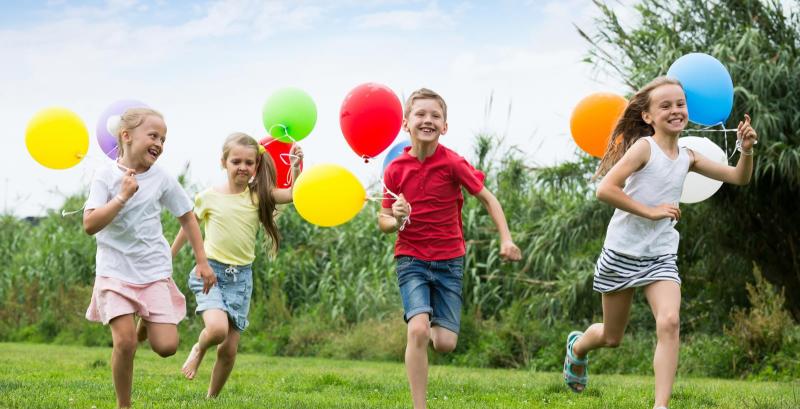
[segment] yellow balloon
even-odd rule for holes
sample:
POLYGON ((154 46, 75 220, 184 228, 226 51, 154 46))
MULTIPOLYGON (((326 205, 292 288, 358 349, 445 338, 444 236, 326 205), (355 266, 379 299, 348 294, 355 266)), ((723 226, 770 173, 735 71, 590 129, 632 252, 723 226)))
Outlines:
POLYGON ((30 154, 37 162, 46 167, 54 169, 65 169, 73 166, 80 162, 87 153, 89 144, 89 133, 81 118, 76 114, 65 108, 54 107, 41 110, 28 123, 25 140, 26 146, 30 154))
POLYGON ((300 215, 307 221, 318 226, 329 227, 345 223, 357 215, 363 206, 366 199, 366 192, 359 180, 348 170, 338 165, 332 164, 319 164, 303 171, 296 181, 293 190, 293 199, 295 207, 300 215))

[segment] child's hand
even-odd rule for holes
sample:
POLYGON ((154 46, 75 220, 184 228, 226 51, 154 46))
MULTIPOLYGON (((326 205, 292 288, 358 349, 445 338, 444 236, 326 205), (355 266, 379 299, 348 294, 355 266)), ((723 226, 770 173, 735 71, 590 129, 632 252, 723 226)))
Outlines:
POLYGON ((665 218, 669 218, 677 222, 681 218, 681 213, 680 209, 677 205, 671 204, 662 204, 655 207, 650 208, 650 213, 647 218, 655 221, 660 220, 665 218))
POLYGON ((207 294, 216 282, 216 276, 213 270, 207 262, 203 263, 199 263, 196 268, 196 272, 198 276, 203 280, 203 293, 207 294))
POLYGON ((501 242, 500 256, 503 260, 512 261, 517 261, 521 260, 521 251, 511 240, 507 241, 501 242))
POLYGON ((745 114, 745 118, 744 122, 740 121, 738 125, 737 135, 737 139, 742 140, 742 149, 746 151, 750 151, 755 143, 757 143, 758 136, 755 131, 750 124, 751 120, 748 114, 745 114))
POLYGON ((126 201, 132 197, 138 189, 138 183, 135 178, 135 170, 131 169, 126 169, 125 174, 121 181, 120 194, 125 201, 126 201))
POLYGON ((290 158, 290 162, 292 167, 300 167, 303 162, 304 155, 302 148, 298 144, 294 144, 290 152, 290 158))
POLYGON ((408 203, 405 199, 403 194, 401 193, 396 201, 392 204, 392 211, 393 215, 397 220, 399 224, 402 224, 402 219, 409 216, 410 211, 410 207, 408 203))

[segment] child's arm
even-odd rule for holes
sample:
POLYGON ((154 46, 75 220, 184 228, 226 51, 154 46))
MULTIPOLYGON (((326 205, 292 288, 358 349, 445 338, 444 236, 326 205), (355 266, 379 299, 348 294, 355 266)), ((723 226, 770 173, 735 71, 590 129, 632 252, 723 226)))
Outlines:
MULTIPOLYGON (((295 144, 292 148, 290 155, 293 155, 290 160, 292 164, 291 170, 292 174, 292 181, 296 181, 301 172, 301 167, 303 160, 303 153, 302 149, 299 145, 295 144)), ((274 199, 277 204, 285 204, 293 202, 293 185, 287 189, 273 189, 272 194, 274 199)))
POLYGON ((190 211, 177 218, 181 225, 181 231, 187 236, 195 254, 196 266, 196 271, 199 277, 203 279, 204 284, 202 293, 207 294, 211 288, 216 282, 216 277, 208 262, 206 254, 204 250, 203 243, 198 222, 193 211, 190 211))
POLYGON ((661 204, 655 207, 651 207, 634 200, 622 191, 626 180, 632 173, 641 169, 649 161, 650 151, 649 143, 643 139, 639 139, 632 146, 604 177, 598 186, 596 194, 598 199, 619 209, 635 215, 653 220, 659 220, 665 218, 670 218, 676 220, 680 220, 680 210, 676 204, 661 204))
POLYGON ((171 247, 171 251, 173 259, 174 259, 183 247, 187 241, 187 237, 185 232, 183 228, 181 227, 175 238, 171 247))
POLYGON ((489 190, 484 187, 475 195, 487 210, 499 232, 501 249, 500 254, 501 258, 513 261, 517 261, 521 259, 521 251, 513 242, 501 204, 489 190))
POLYGON ((396 199, 391 208, 382 208, 378 216, 378 224, 381 231, 385 233, 391 233, 397 231, 403 223, 403 219, 409 215, 411 208, 401 192, 398 199, 396 199))
POLYGON ((87 234, 93 235, 101 230, 111 223, 124 206, 127 201, 133 196, 138 189, 138 184, 134 176, 136 171, 128 169, 123 177, 121 182, 120 193, 110 201, 104 205, 97 208, 88 210, 84 212, 83 221, 84 229, 87 234))
POLYGON ((750 117, 746 113, 744 122, 740 121, 738 126, 737 135, 742 141, 742 153, 735 167, 716 162, 709 159, 697 152, 692 151, 694 157, 690 170, 713 179, 737 185, 745 185, 749 183, 753 169, 753 146, 758 137, 756 133, 750 124, 750 117))

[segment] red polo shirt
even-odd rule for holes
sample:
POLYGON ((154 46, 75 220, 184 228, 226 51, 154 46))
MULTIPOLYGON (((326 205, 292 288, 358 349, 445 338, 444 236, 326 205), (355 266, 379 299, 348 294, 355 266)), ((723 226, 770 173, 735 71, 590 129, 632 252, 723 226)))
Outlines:
MULTIPOLYGON (((388 189, 398 195, 402 193, 411 206, 411 223, 398 233, 395 250, 395 256, 406 255, 429 261, 451 259, 465 254, 461 217, 461 210, 464 199, 460 187, 465 187, 470 194, 474 195, 482 190, 485 176, 481 171, 477 170, 462 157, 455 152, 439 144, 433 154, 422 162, 408 153, 410 147, 405 148, 403 152, 386 167, 384 174, 384 183, 388 189)), ((384 191, 383 208, 390 208, 396 199, 384 191)))

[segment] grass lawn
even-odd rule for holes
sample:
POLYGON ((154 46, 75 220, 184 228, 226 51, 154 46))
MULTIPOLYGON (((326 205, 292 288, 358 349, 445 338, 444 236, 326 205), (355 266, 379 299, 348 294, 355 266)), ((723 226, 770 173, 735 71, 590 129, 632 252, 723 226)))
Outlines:
MULTIPOLYGON (((302 358, 280 358, 246 354, 240 355, 233 373, 220 397, 215 400, 204 400, 214 356, 209 354, 201 367, 198 377, 193 381, 183 379, 179 370, 187 351, 181 351, 174 357, 163 359, 141 346, 135 362, 133 401, 136 408, 409 408, 410 402, 403 364, 302 358)), ((558 373, 537 373, 521 370, 505 370, 436 366, 430 369, 429 408, 652 408, 653 377, 606 375, 593 376, 588 390, 582 394, 573 394, 564 386, 558 373)), ((111 349, 48 345, 0 343, 0 408, 114 408, 115 402, 109 360, 111 349)), ((693 378, 681 378, 677 383, 671 408, 800 408, 800 382, 784 383, 735 381, 693 378)))

